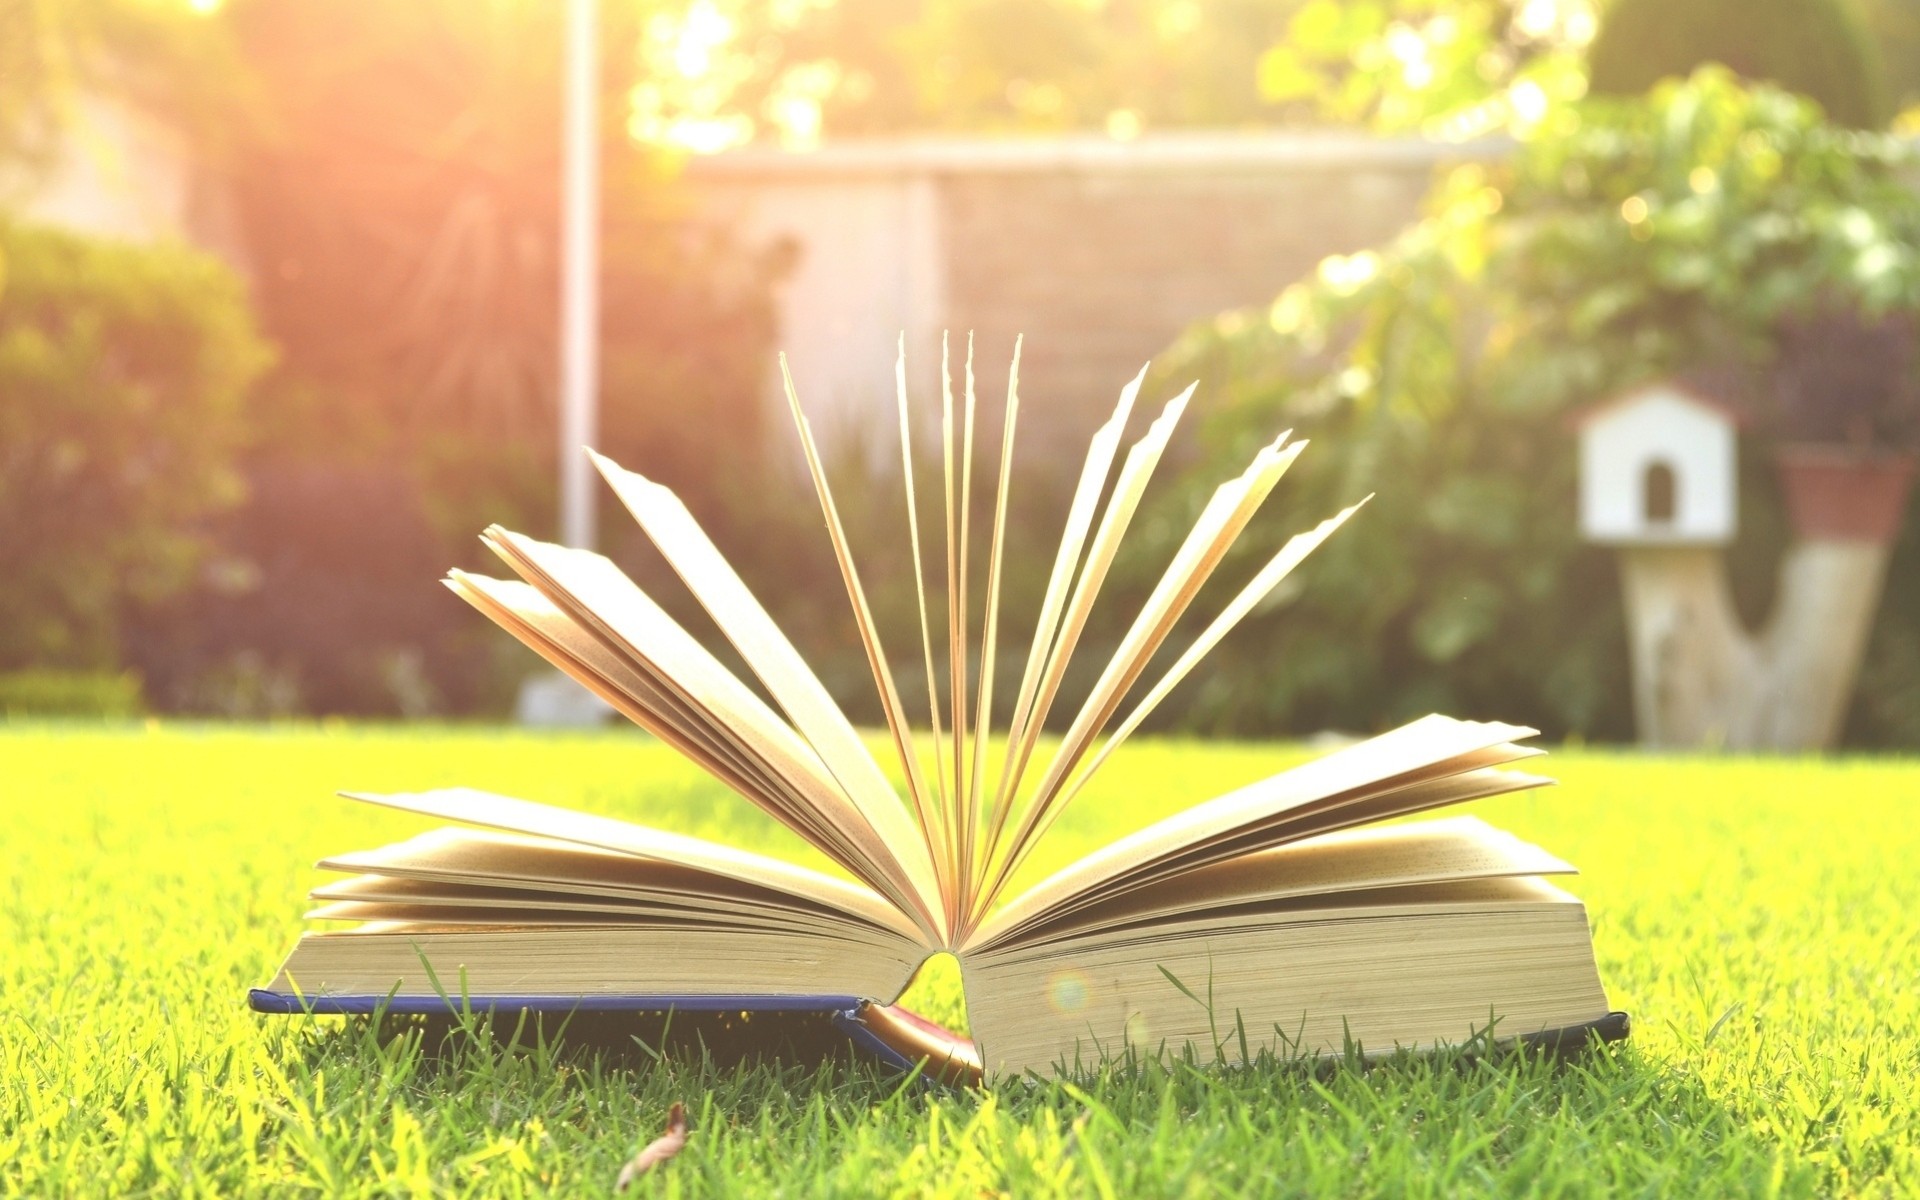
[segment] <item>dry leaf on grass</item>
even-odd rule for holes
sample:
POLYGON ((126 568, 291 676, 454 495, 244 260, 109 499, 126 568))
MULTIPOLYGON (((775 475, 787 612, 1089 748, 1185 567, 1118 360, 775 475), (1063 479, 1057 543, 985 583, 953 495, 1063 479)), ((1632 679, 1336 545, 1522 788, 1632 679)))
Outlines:
POLYGON ((688 1131, 683 1104, 676 1102, 671 1105, 664 1133, 646 1146, 622 1168, 616 1183, 615 1192, 625 1191, 633 1181, 679 1153, 685 1146, 688 1131))

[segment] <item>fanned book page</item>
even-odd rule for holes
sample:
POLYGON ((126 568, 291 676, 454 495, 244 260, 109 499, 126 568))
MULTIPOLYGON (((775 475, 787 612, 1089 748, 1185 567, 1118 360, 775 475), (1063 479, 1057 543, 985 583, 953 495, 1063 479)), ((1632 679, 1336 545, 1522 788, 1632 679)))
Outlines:
POLYGON ((1009 888, 1060 814, 1214 649, 1360 510, 1366 498, 1298 527, 1217 610, 1195 613, 1208 585, 1308 443, 1282 431, 1203 506, 1081 696, 1064 685, 1114 562, 1194 389, 1178 393, 1124 445, 1147 373, 1128 383, 1080 464, 1037 612, 1002 607, 1005 578, 1037 565, 1006 561, 1019 400, 1018 343, 1008 371, 996 459, 985 465, 972 338, 959 361, 943 352, 939 398, 939 512, 922 519, 904 349, 896 365, 903 552, 917 590, 913 627, 880 629, 796 387, 785 379, 799 444, 884 720, 891 761, 878 760, 803 655, 672 490, 596 454, 593 463, 759 686, 742 679, 610 559, 491 527, 482 537, 515 579, 452 572, 453 593, 819 852, 835 875, 660 829, 468 789, 347 796, 452 823, 392 845, 328 857, 306 916, 328 927, 304 934, 253 1005, 270 1012, 438 1012, 465 1005, 553 1010, 784 1014, 900 1065, 917 1063, 950 1080, 1084 1067, 1118 1053, 1313 1054, 1458 1043, 1487 1031, 1563 1049, 1627 1033, 1601 987, 1583 905, 1548 880, 1574 871, 1556 856, 1470 817, 1382 823, 1551 782, 1515 766, 1534 757, 1526 727, 1431 716, 1224 794, 1121 838, 1014 895, 1009 888), (973 1038, 949 1033, 891 1005, 930 955, 959 958, 973 1038), (995 665, 1005 644, 1026 647, 1009 711, 995 712, 995 665), (901 689, 889 645, 906 647, 926 694, 901 689), (991 521, 974 522, 976 486, 991 503, 991 521))

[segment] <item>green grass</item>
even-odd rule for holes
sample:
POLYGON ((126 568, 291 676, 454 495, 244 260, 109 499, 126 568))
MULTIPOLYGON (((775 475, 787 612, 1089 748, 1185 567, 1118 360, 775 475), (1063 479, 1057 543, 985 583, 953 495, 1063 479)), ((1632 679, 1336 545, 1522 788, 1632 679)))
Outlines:
MULTIPOLYGON (((1706 760, 1565 751, 1547 760, 1565 786, 1472 809, 1578 862, 1609 994, 1637 1020, 1632 1043, 1573 1066, 1424 1058, 1371 1067, 1216 1069, 1184 1064, 976 1094, 909 1090, 864 1065, 720 1067, 688 1055, 654 1063, 644 1052, 513 1051, 476 1036, 425 1046, 416 1034, 384 1041, 364 1023, 258 1017, 241 1004, 289 946, 316 856, 407 835, 423 822, 331 799, 334 787, 408 789, 460 782, 605 811, 800 856, 793 841, 654 745, 629 734, 546 736, 488 729, 0 727, 0 1192, 39 1195, 303 1194, 607 1195, 621 1163, 657 1131, 669 1102, 684 1099, 696 1128, 685 1154, 635 1189, 640 1195, 1206 1195, 1232 1190, 1335 1195, 1897 1194, 1920 1190, 1920 771, 1915 761, 1706 760)), ((1297 749, 1156 742, 1130 752, 1060 826, 1055 859, 1298 757, 1297 749)), ((960 1003, 951 972, 917 983, 913 1001, 950 1018, 960 1003)))

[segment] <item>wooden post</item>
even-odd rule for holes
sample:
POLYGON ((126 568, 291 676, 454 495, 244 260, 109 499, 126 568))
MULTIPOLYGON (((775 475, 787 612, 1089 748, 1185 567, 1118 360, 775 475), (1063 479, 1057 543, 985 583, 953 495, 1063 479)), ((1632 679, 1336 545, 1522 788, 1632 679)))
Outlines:
POLYGON ((1796 751, 1824 749, 1836 740, 1858 672, 1880 593, 1889 550, 1883 541, 1810 538, 1795 543, 1783 558, 1774 610, 1757 636, 1745 629, 1733 605, 1720 549, 1700 546, 1632 546, 1619 551, 1632 658, 1636 720, 1642 742, 1654 746, 1796 751))

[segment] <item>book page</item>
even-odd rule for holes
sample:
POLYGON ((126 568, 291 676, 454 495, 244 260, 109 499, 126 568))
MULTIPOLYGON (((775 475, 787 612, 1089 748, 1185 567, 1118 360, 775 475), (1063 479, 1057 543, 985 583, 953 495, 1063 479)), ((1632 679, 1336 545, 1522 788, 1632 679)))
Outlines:
POLYGON ((910 872, 929 895, 938 895, 930 845, 905 811, 892 786, 853 727, 806 662, 672 490, 622 468, 599 454, 592 459, 634 518, 768 690, 878 836, 901 853, 910 872))
MULTIPOLYGON (((586 632, 528 584, 479 576, 457 570, 445 581, 452 591, 563 672, 575 679, 640 727, 659 738, 763 809, 787 809, 789 802, 755 762, 740 754, 736 746, 718 733, 695 712, 659 688, 586 632)), ((793 824, 783 815, 782 824, 793 824)))
POLYGON ((1504 877, 1573 874, 1575 869, 1560 858, 1473 817, 1455 817, 1408 825, 1340 832, 1239 855, 1145 884, 1073 911, 1048 910, 1015 935, 1001 937, 1002 948, 1027 947, 1152 920, 1219 910, 1233 906, 1366 890, 1504 877))
POLYGON ((871 868, 861 856, 848 850, 845 840, 760 759, 705 714, 658 685, 525 583, 495 580, 455 570, 447 585, 480 611, 631 720, 689 758, 858 878, 871 868))
MULTIPOLYGON (((1135 874, 1140 878, 1182 872, 1243 853, 1372 823, 1555 784, 1553 778, 1497 766, 1519 747, 1502 747, 1457 760, 1446 768, 1447 773, 1417 772, 1384 787, 1339 795, 1194 845, 1135 874)), ((1123 876, 1116 883, 1127 883, 1131 877, 1123 876)))
POLYGON ((1332 798, 1382 792, 1400 783, 1452 774, 1538 753, 1509 745, 1510 739, 1532 735, 1533 730, 1501 724, 1470 722, 1434 715, 1249 785, 1160 821, 1067 867, 1011 901, 977 929, 969 945, 979 945, 1043 911, 1111 881, 1205 843, 1332 798))
POLYGON ((361 873, 348 880, 335 880, 309 892, 312 899, 418 899, 427 894, 443 897, 490 893, 649 905, 695 906, 714 911, 761 916, 806 925, 823 922, 838 927, 866 919, 779 888, 682 864, 532 837, 464 827, 442 827, 395 844, 331 857, 318 864, 323 870, 361 873))
POLYGON ((1094 774, 1208 653, 1300 564, 1367 501, 1363 500, 1320 523, 1313 530, 1293 536, 1281 549, 1230 602, 1126 716, 1097 752, 1080 770, 1063 790, 1048 817, 1048 823, 1036 827, 1034 840, 1044 835, 1052 819, 1076 796, 1094 774))
POLYGON ((1125 427, 1148 369, 1144 367, 1122 391, 1112 414, 1092 437, 1073 496, 1041 606, 1008 733, 1011 742, 1031 723, 1030 707, 1038 689, 1067 601, 1068 589, 1072 584, 1125 427))
MULTIPOLYGON (((945 782, 946 772, 937 675, 934 661, 912 450, 911 425, 905 366, 904 332, 900 333, 895 368, 896 399, 901 455, 902 478, 928 702, 928 715, 933 741, 933 783, 930 795, 924 781, 910 788, 920 821, 935 849, 935 864, 940 873, 942 895, 949 905, 959 889, 958 836, 953 826, 945 782)), ((1017 340, 1013 370, 1017 379, 1019 344, 1017 340)))
MULTIPOLYGON (((1007 821, 1016 810, 1021 781, 1066 673, 1073 652, 1144 492, 1194 389, 1192 385, 1169 402, 1127 454, 1064 613, 1031 696, 1023 696, 1025 714, 1017 735, 1010 733, 1007 761, 986 835, 986 850, 979 877, 971 881, 969 915, 976 919, 1002 885, 1011 868, 999 852, 1007 821)), ((1019 828, 1028 828, 1024 815, 1019 828)))
POLYGON ((988 819, 986 859, 991 860, 1028 756, 1044 722, 1044 714, 1036 721, 1033 712, 1051 656, 1072 583, 1126 424, 1146 374, 1145 366, 1122 391, 1113 413, 1091 439, 1047 584, 1007 732, 1007 758, 988 819))
MULTIPOLYGON (((1507 770, 1482 769, 1483 765, 1519 752, 1517 747, 1503 747, 1463 757, 1443 766, 1410 773, 1385 783, 1341 793, 1279 814, 1257 819, 1161 855, 1126 870, 1120 871, 1053 901, 1040 910, 1028 910, 1028 918, 1070 912, 1234 857, 1395 816, 1408 815, 1553 783, 1550 778, 1507 770)), ((995 923, 997 931, 1009 930, 1007 923, 995 923)))
POLYGON ((1040 828, 1049 822, 1061 789, 1078 763, 1240 532, 1307 443, 1288 444, 1285 433, 1260 452, 1240 477, 1220 485, 1196 521, 1064 735, 1014 833, 1005 859, 991 884, 982 892, 981 908, 991 904, 1031 850, 1040 828))
POLYGON ((939 938, 939 918, 929 906, 921 883, 845 794, 828 768, 798 733, 682 628, 613 563, 599 555, 544 543, 495 527, 489 530, 488 543, 519 573, 571 616, 686 704, 701 711, 767 766, 768 773, 793 792, 797 802, 815 812, 838 843, 837 859, 939 938))
MULTIPOLYGON (((980 872, 980 822, 985 792, 998 646, 1002 574, 1018 412, 1018 349, 1009 372, 989 542, 986 593, 981 638, 977 648, 979 665, 973 718, 972 761, 967 773, 965 797, 959 807, 960 844, 956 872, 959 883, 952 896, 951 924, 959 937, 971 908, 974 883, 980 872)), ((966 375, 967 403, 967 463, 971 465, 975 396, 972 334, 969 335, 966 375)), ((963 548, 959 603, 963 622, 966 608, 966 561, 963 548)), ((964 714, 955 718, 955 755, 964 752, 959 732, 965 723, 964 714)), ((967 506, 971 487, 962 487, 962 505, 967 506)), ((966 524, 964 510, 961 526, 964 535, 966 524)))
POLYGON ((677 864, 713 875, 765 888, 775 888, 919 941, 922 933, 882 897, 860 887, 782 861, 713 842, 609 818, 464 788, 401 794, 342 793, 346 798, 406 811, 677 864))
MULTIPOLYGON (((864 591, 811 429, 801 406, 783 355, 780 360, 787 399, 856 623, 897 756, 902 765, 917 809, 926 809, 928 789, 921 775, 918 753, 892 674, 892 670, 864 591)), ((944 872, 936 872, 930 890, 925 879, 913 881, 915 893, 912 905, 902 905, 918 912, 940 945, 952 940, 948 916, 953 908, 949 879, 944 872)), ((940 857, 929 844, 930 858, 940 857)))
POLYGON ((915 946, 912 942, 862 926, 781 919, 777 916, 731 913, 723 910, 655 905, 621 905, 587 902, 560 902, 516 904, 500 899, 486 903, 444 901, 431 897, 420 901, 354 900, 328 902, 308 910, 302 918, 309 921, 356 922, 365 927, 413 926, 424 929, 563 929, 587 927, 658 930, 680 932, 732 932, 795 937, 896 950, 915 946))
POLYGON ((324 903, 302 914, 305 921, 403 923, 440 928, 466 926, 490 928, 558 928, 584 926, 608 926, 686 930, 804 932, 801 927, 763 919, 745 918, 721 912, 695 909, 579 903, 516 905, 498 901, 487 905, 438 903, 430 900, 423 902, 372 901, 349 900, 324 903))
POLYGON ((803 917, 793 911, 737 909, 719 904, 672 904, 640 901, 627 897, 601 898, 506 888, 467 888, 362 875, 368 886, 314 891, 309 898, 320 904, 304 915, 307 920, 375 922, 400 921, 437 924, 540 925, 571 920, 577 914, 636 924, 671 925, 700 924, 708 927, 803 932, 811 935, 897 942, 897 935, 850 922, 803 917))
POLYGON ((504 920, 500 914, 510 911, 532 914, 590 913, 628 916, 638 920, 677 920, 722 921, 745 927, 772 928, 855 929, 851 922, 810 921, 793 910, 732 905, 683 896, 678 903, 650 899, 639 893, 601 895, 580 891, 458 884, 367 873, 310 890, 309 899, 323 904, 305 915, 309 920, 438 920, 398 912, 402 909, 460 910, 471 923, 540 923, 540 915, 504 920))
POLYGON ((972 830, 966 815, 968 752, 968 678, 967 615, 968 533, 974 404, 969 356, 964 433, 965 446, 961 459, 961 494, 956 504, 954 402, 947 335, 943 332, 942 351, 943 451, 947 569, 947 608, 949 628, 949 716, 954 748, 951 780, 954 825, 960 832, 958 851, 961 879, 968 877, 972 830))

